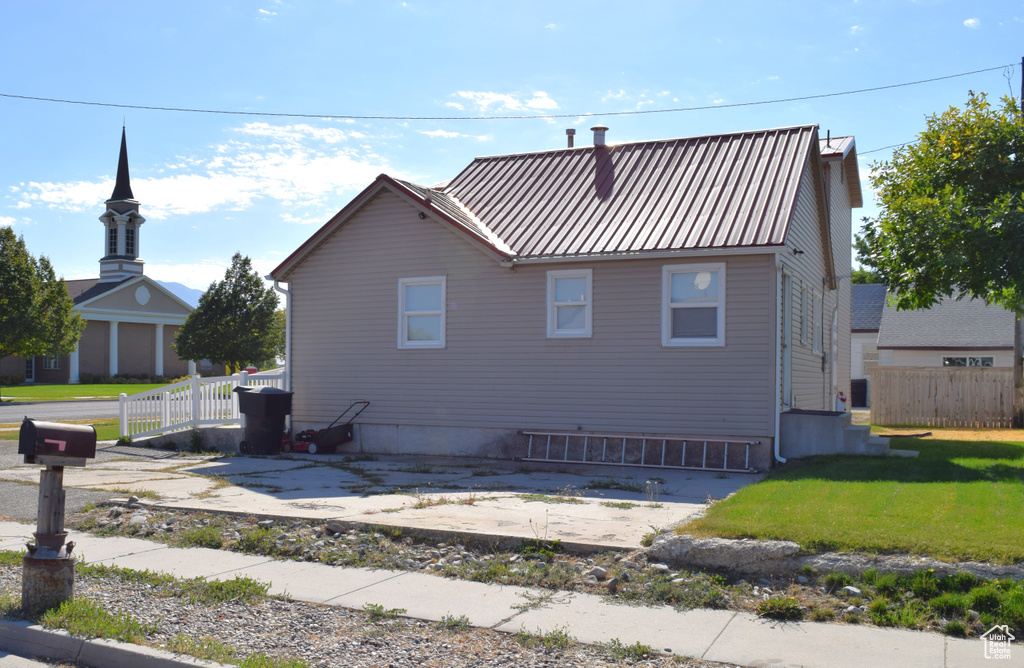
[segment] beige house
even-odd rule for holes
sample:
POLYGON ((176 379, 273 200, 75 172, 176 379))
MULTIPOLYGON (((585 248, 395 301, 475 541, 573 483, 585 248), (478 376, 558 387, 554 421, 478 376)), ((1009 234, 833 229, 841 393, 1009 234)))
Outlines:
POLYGON ((27 359, 11 356, 0 360, 0 374, 23 374, 28 382, 55 383, 79 383, 82 374, 115 376, 120 375, 177 377, 196 372, 196 363, 178 359, 171 346, 178 328, 183 324, 192 307, 143 273, 144 262, 140 257, 140 228, 145 221, 131 190, 125 134, 123 130, 115 188, 100 219, 103 245, 99 278, 67 281, 68 291, 75 304, 75 309, 87 323, 76 350, 71 355, 27 359))
POLYGON ((849 393, 851 208, 862 205, 853 137, 821 140, 815 126, 610 145, 599 125, 592 146, 478 158, 451 181, 429 188, 381 175, 271 273, 276 281, 288 284, 288 370, 295 430, 327 425, 354 399, 371 402, 359 421, 356 440, 363 451, 514 456, 522 449, 522 430, 563 430, 582 434, 659 435, 753 442, 754 467, 770 467, 779 431, 779 414, 791 408, 832 409, 838 391, 849 393))

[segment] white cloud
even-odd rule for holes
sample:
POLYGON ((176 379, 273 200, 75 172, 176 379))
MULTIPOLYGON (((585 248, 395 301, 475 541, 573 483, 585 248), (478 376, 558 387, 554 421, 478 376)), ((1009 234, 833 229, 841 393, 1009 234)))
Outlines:
POLYGON ((13 217, 0 216, 0 226, 9 227, 13 227, 16 221, 13 217))
POLYGON ((434 138, 470 138, 482 141, 488 140, 490 137, 487 135, 471 135, 452 131, 438 130, 424 131, 417 131, 421 134, 434 138))
MULTIPOLYGON (((362 147, 342 146, 349 135, 335 128, 299 124, 276 126, 265 123, 250 123, 235 129, 245 140, 232 140, 209 148, 205 155, 175 156, 168 172, 154 167, 157 177, 132 179, 132 188, 146 218, 158 219, 222 209, 239 211, 250 207, 256 200, 270 199, 292 208, 322 206, 335 195, 349 188, 366 186, 381 172, 390 171, 382 157, 362 147)), ((27 183, 14 196, 17 208, 36 205, 72 212, 91 210, 113 192, 113 178, 93 182, 27 183)))
POLYGON ((552 23, 551 23, 544 26, 546 29, 553 30, 557 28, 556 24, 552 23))
POLYGON ((489 112, 493 106, 495 110, 514 111, 539 110, 550 110, 559 108, 557 102, 548 96, 546 92, 540 91, 534 92, 532 98, 527 99, 522 96, 489 92, 457 91, 455 95, 475 104, 480 112, 489 112))
POLYGON ((618 90, 620 91, 614 92, 609 90, 601 99, 601 101, 616 100, 622 99, 626 96, 626 92, 622 89, 618 90))
POLYGON ((976 18, 969 18, 963 22, 964 26, 971 28, 978 28, 981 24, 980 19, 976 18))
POLYGON ((14 208, 19 209, 29 208, 32 206, 28 202, 20 201, 18 203, 14 205, 14 208))
POLYGON ((723 98, 716 98, 712 100, 713 104, 721 104, 727 101, 723 98))
POLYGON ((261 8, 257 11, 262 15, 261 18, 266 17, 272 16, 276 16, 278 12, 274 12, 264 9, 261 8))
POLYGON ((861 32, 862 32, 863 28, 861 26, 857 25, 852 25, 849 31, 851 35, 855 35, 861 32))
POLYGON ((422 134, 435 138, 454 138, 464 136, 466 136, 462 134, 457 132, 446 131, 439 129, 435 130, 429 131, 418 131, 422 134))
POLYGON ((445 106, 454 108, 458 110, 463 110, 464 108, 465 107, 461 104, 456 102, 447 102, 446 101, 445 106))

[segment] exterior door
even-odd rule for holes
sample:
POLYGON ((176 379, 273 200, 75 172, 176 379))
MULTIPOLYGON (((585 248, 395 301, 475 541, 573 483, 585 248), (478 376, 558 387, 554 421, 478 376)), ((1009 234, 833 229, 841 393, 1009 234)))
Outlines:
POLYGON ((29 383, 34 382, 34 357, 30 357, 25 360, 25 382, 29 383))

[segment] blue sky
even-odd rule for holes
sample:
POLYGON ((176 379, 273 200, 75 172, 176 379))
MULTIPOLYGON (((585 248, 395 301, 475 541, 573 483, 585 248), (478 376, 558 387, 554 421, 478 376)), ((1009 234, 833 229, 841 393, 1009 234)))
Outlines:
POLYGON ((202 288, 221 278, 235 250, 248 255, 265 275, 382 171, 428 185, 452 178, 475 156, 564 147, 566 128, 577 128, 577 145, 590 144, 592 125, 607 124, 609 143, 817 123, 823 134, 856 136, 866 205, 855 217, 876 213, 867 177, 872 162, 887 159, 892 150, 867 152, 913 140, 929 115, 964 103, 970 91, 1020 95, 1024 30, 1024 2, 869 0, 833 2, 575 1, 375 2, 28 2, 0 0, 0 94, 132 105, 315 115, 311 118, 170 112, 0 98, 0 223, 23 235, 32 253, 49 255, 59 273, 70 279, 97 276, 103 238, 99 217, 112 190, 122 122, 126 123, 134 194, 147 221, 139 236, 147 276, 202 288), (918 85, 812 100, 734 107, 728 105, 833 93, 940 77, 988 68, 992 71, 918 85), (461 120, 325 119, 317 115, 456 117, 461 120), (595 117, 581 115, 708 106, 707 110, 595 117), (475 120, 482 116, 568 114, 565 119, 475 120))

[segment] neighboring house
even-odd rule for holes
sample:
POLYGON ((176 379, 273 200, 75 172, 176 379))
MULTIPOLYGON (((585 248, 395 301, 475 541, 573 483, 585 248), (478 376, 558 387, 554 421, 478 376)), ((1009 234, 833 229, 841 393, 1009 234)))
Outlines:
POLYGON ((193 308, 157 282, 143 275, 143 261, 140 257, 140 228, 145 221, 131 190, 125 134, 123 130, 115 188, 105 204, 107 210, 100 216, 104 254, 100 261, 100 278, 65 281, 76 310, 87 323, 76 350, 69 355, 28 359, 12 356, 0 360, 0 374, 23 374, 28 382, 59 383, 78 383, 83 372, 97 376, 136 375, 176 377, 195 372, 195 363, 178 359, 171 346, 176 332, 193 308))
POLYGON ((852 286, 851 347, 851 407, 868 407, 870 394, 870 372, 878 363, 878 334, 884 306, 886 301, 887 289, 884 284, 856 284, 852 286))
POLYGON ((986 304, 982 299, 959 299, 945 299, 928 309, 908 310, 900 311, 889 305, 884 306, 878 336, 878 362, 880 366, 915 367, 1013 367, 1014 314, 999 306, 986 304))
POLYGON ((819 139, 817 125, 607 146, 603 127, 594 128, 594 146, 478 158, 446 184, 429 188, 381 175, 271 273, 276 281, 288 283, 288 375, 294 395, 293 430, 326 426, 353 400, 369 400, 356 434, 362 451, 461 454, 503 457, 523 454, 522 429, 613 435, 653 434, 754 442, 751 466, 769 467, 779 431, 779 413, 790 408, 832 409, 839 390, 849 393, 851 208, 862 206, 854 138, 819 139))

